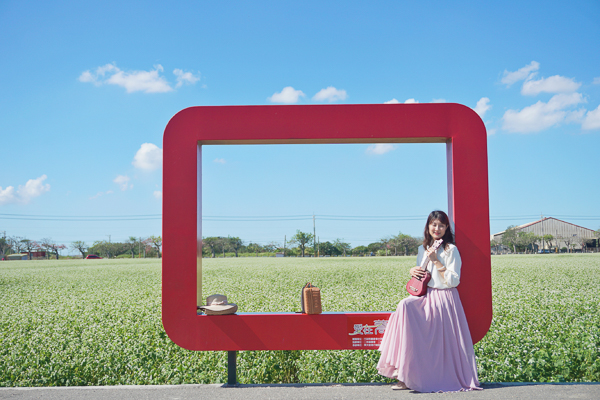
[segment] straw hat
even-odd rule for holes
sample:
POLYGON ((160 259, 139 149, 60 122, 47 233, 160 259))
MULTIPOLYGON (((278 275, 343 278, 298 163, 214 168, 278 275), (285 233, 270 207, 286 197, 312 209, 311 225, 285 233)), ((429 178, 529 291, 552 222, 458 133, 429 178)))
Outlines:
POLYGON ((228 303, 226 296, 219 294, 213 294, 215 295, 208 296, 206 301, 206 305, 199 306, 198 308, 204 311, 208 315, 222 315, 233 314, 237 311, 238 307, 235 303, 228 303))

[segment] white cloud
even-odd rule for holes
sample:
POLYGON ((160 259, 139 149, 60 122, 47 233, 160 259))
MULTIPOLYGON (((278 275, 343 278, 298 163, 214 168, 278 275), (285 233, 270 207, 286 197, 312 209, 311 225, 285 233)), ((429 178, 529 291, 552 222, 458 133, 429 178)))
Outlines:
POLYGON ((20 185, 16 191, 13 186, 9 186, 4 189, 0 186, 0 205, 12 203, 22 203, 26 204, 34 198, 37 197, 50 190, 50 184, 45 184, 42 182, 48 178, 45 174, 35 179, 28 180, 25 185, 20 185))
POLYGON ((153 194, 153 196, 157 199, 162 200, 162 191, 154 191, 153 194))
POLYGON ((404 103, 405 104, 415 104, 420 102, 418 101, 413 98, 411 98, 407 99, 404 103))
POLYGON ((520 69, 514 72, 510 72, 505 69, 503 77, 501 80, 502 83, 510 86, 516 82, 527 79, 531 79, 539 68, 540 64, 536 61, 532 61, 531 63, 520 69))
POLYGON ((133 160, 132 164, 137 168, 150 171, 156 170, 162 166, 163 154, 163 150, 157 146, 151 143, 144 143, 136 153, 133 160))
POLYGON ((213 161, 216 163, 225 164, 226 162, 226 160, 222 158, 218 158, 213 161))
POLYGON ((399 104, 400 102, 395 98, 392 99, 388 101, 384 102, 384 104, 399 104))
POLYGON ((521 94, 526 95, 536 95, 542 92, 549 93, 566 93, 575 92, 581 85, 581 83, 577 83, 572 79, 556 75, 548 78, 544 78, 537 80, 528 80, 524 82, 521 90, 521 94))
POLYGON ((559 94, 555 95, 546 103, 540 101, 519 111, 511 110, 506 111, 503 117, 503 129, 512 132, 526 133, 537 132, 546 129, 563 122, 571 122, 576 119, 580 115, 580 111, 567 111, 566 109, 586 101, 580 93, 572 93, 570 94, 559 94))
POLYGON ((295 90, 293 87, 290 86, 283 88, 281 92, 277 93, 277 92, 267 99, 274 103, 292 104, 298 102, 300 97, 305 97, 305 94, 300 90, 295 90))
POLYGON ((489 129, 488 130, 486 126, 487 135, 489 136, 494 135, 497 131, 497 130, 493 128, 489 129))
POLYGON ((337 89, 333 86, 329 86, 328 88, 322 89, 316 94, 311 98, 315 101, 325 101, 332 102, 340 100, 345 100, 347 97, 347 92, 341 89, 337 89))
MULTIPOLYGON (((79 76, 78 80, 82 82, 91 83, 97 86, 105 84, 111 84, 123 87, 129 93, 140 91, 146 93, 161 93, 173 91, 173 88, 161 74, 164 70, 161 65, 157 65, 152 69, 148 71, 123 71, 114 64, 107 64, 97 68, 92 72, 89 70, 85 71, 79 76)), ((178 88, 185 84, 194 84, 201 78, 190 72, 184 72, 180 69, 175 69, 173 72, 176 77, 177 83, 175 87, 178 88)))
POLYGON ((94 84, 99 87, 103 82, 101 81, 105 76, 107 72, 116 72, 121 71, 113 64, 106 64, 106 65, 98 67, 94 73, 92 73, 88 70, 83 72, 79 77, 79 81, 84 82, 89 82, 94 84))
POLYGON ((0 205, 1 205, 19 202, 15 194, 15 191, 13 186, 9 186, 4 189, 0 186, 0 205))
POLYGON ((432 103, 445 103, 447 102, 446 99, 441 98, 439 99, 434 99, 433 98, 432 103))
POLYGON ((24 187, 20 185, 17 191, 18 196, 20 197, 22 202, 26 203, 30 201, 32 198, 37 197, 46 192, 50 190, 50 184, 44 184, 43 181, 47 179, 47 175, 43 175, 35 179, 28 180, 24 187))
POLYGON ((384 154, 393 150, 396 148, 396 144, 385 143, 382 143, 378 144, 370 145, 366 150, 367 155, 368 154, 375 155, 379 155, 384 154))
POLYGON ((176 77, 177 83, 175 87, 178 88, 182 86, 183 84, 192 85, 199 81, 201 79, 200 78, 199 74, 195 75, 191 72, 183 72, 183 70, 179 69, 175 69, 173 72, 176 77))
POLYGON ((583 120, 582 127, 582 129, 587 130, 600 129, 600 106, 598 106, 595 110, 589 111, 588 111, 583 120))
POLYGON ((489 103, 490 99, 486 97, 482 97, 477 103, 474 109, 475 112, 482 118, 484 118, 485 113, 492 107, 489 103))
POLYGON ((596 77, 594 78, 592 83, 595 84, 600 84, 600 77, 596 77))
POLYGON ((130 180, 129 176, 119 175, 113 180, 113 182, 118 184, 122 192, 123 191, 133 188, 133 184, 129 184, 130 180))
POLYGON ((85 71, 79 76, 78 80, 81 82, 86 82, 97 83, 97 78, 93 76, 91 72, 88 70, 86 71, 85 71))
POLYGON ((92 196, 89 198, 90 200, 95 199, 102 196, 106 194, 106 195, 114 193, 112 190, 109 190, 105 192, 98 192, 96 195, 92 196))
POLYGON ((110 84, 114 84, 125 88, 128 93, 139 91, 147 93, 156 93, 169 92, 173 90, 164 78, 158 74, 163 71, 163 67, 161 65, 157 65, 154 70, 146 71, 138 71, 126 72, 119 70, 106 80, 106 83, 110 84))

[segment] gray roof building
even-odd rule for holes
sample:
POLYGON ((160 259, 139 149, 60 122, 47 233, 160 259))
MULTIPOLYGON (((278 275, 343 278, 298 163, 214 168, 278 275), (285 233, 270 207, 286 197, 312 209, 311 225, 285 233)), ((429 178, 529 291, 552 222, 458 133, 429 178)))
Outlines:
MULTIPOLYGON (((559 249, 565 247, 573 249, 581 249, 586 241, 597 238, 597 234, 594 230, 576 225, 565 221, 550 217, 546 217, 539 220, 521 225, 516 227, 518 231, 527 233, 532 232, 538 236, 552 235, 554 239, 551 247, 554 248, 558 247, 559 249)), ((503 231, 491 235, 490 240, 501 244, 503 235, 507 231, 503 231)), ((546 250, 549 246, 545 241, 542 246, 546 250)))

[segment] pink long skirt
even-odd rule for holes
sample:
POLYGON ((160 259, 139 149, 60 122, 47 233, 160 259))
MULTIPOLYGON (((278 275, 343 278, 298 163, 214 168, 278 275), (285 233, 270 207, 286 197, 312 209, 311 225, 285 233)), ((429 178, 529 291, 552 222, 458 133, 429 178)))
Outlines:
POLYGON ((421 392, 442 392, 480 389, 472 340, 467 322, 457 289, 436 289, 428 288, 426 295, 421 297, 410 296, 402 300, 389 320, 379 349, 381 356, 377 366, 379 373, 384 376, 402 381, 411 389, 421 392))

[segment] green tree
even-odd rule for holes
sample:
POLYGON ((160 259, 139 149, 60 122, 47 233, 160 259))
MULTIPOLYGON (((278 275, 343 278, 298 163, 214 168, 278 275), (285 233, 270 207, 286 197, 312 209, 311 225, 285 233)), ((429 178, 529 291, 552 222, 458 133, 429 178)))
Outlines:
POLYGON ((238 257, 238 253, 241 248, 242 248, 243 244, 243 240, 238 237, 228 237, 228 241, 229 241, 228 247, 232 249, 235 253, 235 257, 238 257))
POLYGON ((3 258, 5 255, 11 248, 12 247, 8 239, 4 237, 3 237, 1 238, 0 239, 0 258, 3 258))
POLYGON ((517 253, 517 245, 519 244, 518 231, 516 225, 512 225, 508 227, 507 228, 502 237, 502 244, 508 247, 512 247, 513 249, 513 253, 517 253))
POLYGON ((262 251, 262 247, 260 244, 256 243, 250 242, 247 247, 248 251, 250 252, 254 252, 256 257, 258 257, 258 252, 262 251))
POLYGON ((324 242, 320 242, 318 245, 320 255, 330 255, 328 256, 338 255, 342 253, 337 249, 335 245, 328 241, 324 242))
POLYGON ((110 258, 111 254, 110 250, 109 243, 108 241, 101 240, 99 241, 94 241, 93 245, 88 248, 89 253, 99 255, 106 258, 110 258))
POLYGON ((385 252, 385 256, 388 256, 388 253, 390 249, 392 246, 390 242, 391 242, 391 238, 383 238, 379 240, 380 244, 380 249, 385 252))
POLYGON ((229 250, 230 249, 229 242, 228 238, 223 237, 219 237, 217 242, 219 247, 221 248, 221 253, 222 251, 223 258, 225 258, 225 252, 229 250))
POLYGON ((131 254, 131 258, 134 258, 134 255, 136 248, 139 248, 139 243, 137 238, 132 236, 130 236, 124 243, 124 248, 131 254))
POLYGON ((419 245, 419 240, 409 235, 399 232, 399 234, 390 238, 388 242, 389 246, 394 249, 394 255, 398 255, 397 254, 399 248, 402 252, 405 257, 410 253, 415 252, 419 245))
POLYGON ((337 248, 339 252, 343 254, 344 258, 346 255, 347 251, 350 251, 351 247, 349 243, 345 242, 341 238, 340 240, 339 238, 334 240, 333 245, 337 248))
POLYGON ((310 233, 301 232, 300 230, 297 230, 295 235, 293 235, 290 241, 290 243, 295 244, 297 244, 301 251, 302 257, 306 256, 305 255, 305 251, 307 244, 314 240, 314 235, 310 233))
POLYGON ((379 242, 370 243, 367 247, 367 253, 373 253, 374 255, 378 253, 377 252, 381 247, 381 242, 377 241, 379 242))
POLYGON ((535 248, 535 244, 540 240, 539 236, 535 235, 535 233, 531 232, 525 232, 521 231, 517 233, 517 242, 519 248, 526 252, 532 251, 533 252, 535 248))
POLYGON ((363 255, 367 253, 368 249, 366 246, 362 245, 361 245, 352 249, 352 254, 355 255, 363 255))
POLYGON ((218 244, 219 238, 217 237, 205 237, 202 242, 203 246, 203 247, 207 245, 210 250, 211 254, 211 258, 215 258, 216 257, 215 252, 216 249, 218 244))
POLYGON ((547 234, 542 236, 542 241, 545 242, 549 250, 550 249, 552 248, 552 241, 554 240, 554 236, 550 234, 547 234))
POLYGON ((83 241, 72 241, 70 247, 71 249, 76 250, 80 252, 82 256, 83 259, 84 257, 85 259, 88 248, 87 244, 83 241))
POLYGON ((156 249, 157 253, 157 258, 161 258, 162 236, 157 236, 151 235, 153 236, 148 237, 147 241, 156 249))

